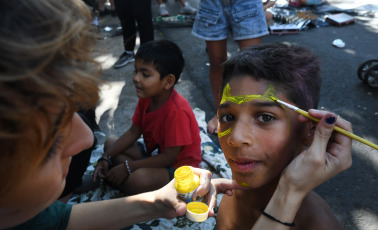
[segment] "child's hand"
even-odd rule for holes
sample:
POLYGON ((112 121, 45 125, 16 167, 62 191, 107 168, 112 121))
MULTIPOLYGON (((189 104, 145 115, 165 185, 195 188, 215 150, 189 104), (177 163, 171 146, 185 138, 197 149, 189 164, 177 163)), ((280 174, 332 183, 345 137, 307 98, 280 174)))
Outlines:
POLYGON ((213 207, 216 207, 216 198, 217 194, 222 193, 226 194, 230 196, 232 195, 232 189, 246 189, 233 180, 223 178, 211 179, 212 175, 210 171, 204 169, 192 167, 193 172, 200 177, 200 184, 196 191, 192 196, 193 200, 197 200, 202 197, 206 195, 208 203, 209 209, 209 216, 213 216, 215 215, 213 207))
POLYGON ((129 176, 129 175, 123 164, 120 164, 107 171, 106 176, 107 180, 111 183, 116 186, 119 186, 123 184, 129 176))
POLYGON ((209 209, 209 216, 215 216, 214 209, 215 206, 216 208, 217 200, 217 195, 220 193, 226 194, 230 196, 233 194, 232 190, 235 189, 242 189, 244 190, 249 189, 240 185, 234 180, 227 179, 223 178, 219 178, 215 179, 211 179, 211 185, 210 190, 207 196, 209 209))
POLYGON ((106 173, 107 173, 109 167, 109 163, 108 162, 103 160, 99 160, 96 165, 96 167, 93 174, 93 181, 95 182, 97 178, 98 177, 102 179, 104 179, 106 177, 106 173))
MULTIPOLYGON (((314 138, 309 148, 304 151, 295 158, 287 167, 284 171, 280 181, 280 186, 285 187, 297 194, 304 196, 313 189, 334 176, 350 167, 352 163, 351 152, 352 139, 332 130, 335 125, 352 132, 352 125, 347 121, 329 112, 317 110, 309 110, 310 115, 320 119, 320 120, 315 131, 314 138)), ((305 117, 300 117, 300 120, 307 121, 305 117)))

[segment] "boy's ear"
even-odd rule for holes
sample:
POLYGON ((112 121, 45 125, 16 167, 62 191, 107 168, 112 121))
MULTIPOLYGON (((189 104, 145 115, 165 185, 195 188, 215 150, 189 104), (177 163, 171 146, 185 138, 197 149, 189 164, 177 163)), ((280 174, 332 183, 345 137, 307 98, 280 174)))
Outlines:
POLYGON ((169 74, 167 75, 163 78, 164 84, 164 88, 167 90, 171 89, 175 84, 175 80, 176 80, 175 76, 173 74, 169 74))
POLYGON ((315 131, 316 130, 317 122, 313 121, 312 121, 308 123, 308 126, 307 135, 304 140, 303 143, 303 145, 308 146, 310 146, 313 140, 315 131))

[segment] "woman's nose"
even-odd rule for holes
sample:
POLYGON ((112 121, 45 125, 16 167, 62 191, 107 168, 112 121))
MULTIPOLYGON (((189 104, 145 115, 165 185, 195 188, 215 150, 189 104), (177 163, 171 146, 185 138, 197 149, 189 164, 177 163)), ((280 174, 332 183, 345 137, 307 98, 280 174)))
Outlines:
POLYGON ((89 148, 93 145, 94 141, 94 135, 92 131, 79 115, 75 113, 72 118, 71 126, 69 132, 67 140, 65 145, 64 156, 69 157, 77 154, 84 150, 89 148))

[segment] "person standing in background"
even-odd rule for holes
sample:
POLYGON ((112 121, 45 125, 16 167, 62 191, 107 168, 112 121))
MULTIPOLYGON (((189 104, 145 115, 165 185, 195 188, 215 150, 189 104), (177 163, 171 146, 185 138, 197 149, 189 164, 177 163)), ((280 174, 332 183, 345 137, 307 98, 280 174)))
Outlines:
MULTIPOLYGON (((240 49, 250 46, 261 44, 261 37, 269 34, 262 2, 261 0, 201 0, 193 27, 192 34, 206 41, 207 52, 209 56, 210 68, 209 78, 212 92, 216 108, 219 104, 219 96, 220 86, 222 79, 222 65, 227 59, 227 41, 230 31, 233 38, 238 44, 240 49)), ((207 128, 208 132, 213 134, 217 133, 218 122, 216 115, 208 123, 207 128)))
POLYGON ((115 0, 116 11, 121 23, 123 38, 124 48, 125 50, 120 56, 113 66, 115 68, 121 68, 129 63, 134 62, 134 50, 136 43, 137 32, 139 33, 140 41, 140 45, 150 41, 154 40, 154 34, 152 18, 151 4, 151 0, 115 0))
MULTIPOLYGON (((195 14, 197 11, 197 9, 191 6, 190 3, 184 0, 179 0, 181 7, 179 13, 182 14, 195 14)), ((160 17, 161 16, 169 16, 169 13, 167 9, 165 4, 166 0, 158 0, 159 10, 160 17)))

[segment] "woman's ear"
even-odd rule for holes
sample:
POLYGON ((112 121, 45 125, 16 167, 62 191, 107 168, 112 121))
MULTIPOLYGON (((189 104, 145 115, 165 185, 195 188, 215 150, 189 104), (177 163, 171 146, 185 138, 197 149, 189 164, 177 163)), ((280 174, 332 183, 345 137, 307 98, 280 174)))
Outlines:
POLYGON ((303 142, 303 145, 308 146, 310 146, 313 140, 315 131, 316 129, 317 123, 314 121, 312 121, 308 123, 308 125, 307 136, 305 138, 303 142))
POLYGON ((164 80, 164 89, 168 90, 172 88, 175 84, 175 80, 176 80, 175 76, 173 74, 169 74, 165 76, 163 80, 164 80))

